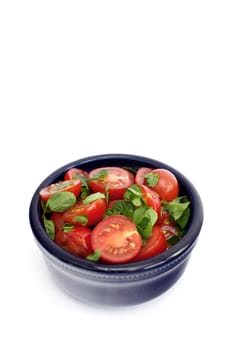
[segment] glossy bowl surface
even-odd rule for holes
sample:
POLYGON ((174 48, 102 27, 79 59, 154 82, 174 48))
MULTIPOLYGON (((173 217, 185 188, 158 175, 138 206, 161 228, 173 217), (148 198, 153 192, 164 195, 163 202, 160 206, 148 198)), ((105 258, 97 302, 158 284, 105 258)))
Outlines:
POLYGON ((140 156, 124 154, 104 154, 80 159, 64 166, 58 169, 51 174, 39 185, 32 198, 30 205, 29 215, 31 228, 35 238, 43 254, 49 269, 58 285, 69 294, 78 299, 90 303, 112 305, 128 305, 140 303, 158 296, 172 286, 179 278, 182 274, 187 264, 200 232, 203 220, 203 209, 201 200, 197 191, 190 181, 178 171, 168 165, 156 160, 140 156), (179 183, 180 191, 179 195, 187 195, 191 202, 191 214, 186 233, 184 237, 174 246, 168 250, 152 258, 141 261, 126 264, 112 265, 92 262, 75 256, 61 248, 49 238, 44 229, 41 219, 41 213, 39 193, 40 189, 58 181, 63 179, 64 173, 69 169, 73 167, 77 167, 89 172, 93 168, 109 166, 129 167, 135 170, 141 167, 162 168, 170 170, 177 178, 179 183))

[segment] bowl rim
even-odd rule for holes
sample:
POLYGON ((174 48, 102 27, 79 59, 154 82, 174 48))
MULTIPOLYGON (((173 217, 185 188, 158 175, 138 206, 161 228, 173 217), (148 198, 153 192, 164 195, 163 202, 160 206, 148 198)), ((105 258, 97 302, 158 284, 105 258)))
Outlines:
POLYGON ((75 160, 61 167, 54 171, 43 180, 34 193, 30 203, 29 212, 29 220, 31 228, 35 238, 38 242, 40 246, 52 256, 66 265, 74 268, 92 271, 98 273, 126 273, 147 271, 151 269, 156 269, 161 270, 162 265, 173 266, 172 261, 179 261, 178 256, 187 257, 186 251, 190 253, 198 238, 203 222, 203 206, 199 194, 193 184, 180 172, 169 165, 158 160, 139 155, 116 153, 105 154, 95 155, 75 160), (122 162, 135 168, 144 167, 164 168, 171 171, 177 178, 180 185, 184 187, 191 202, 192 207, 189 225, 185 234, 180 241, 168 250, 154 257, 140 261, 121 264, 106 264, 98 262, 93 262, 73 255, 57 245, 54 241, 50 239, 45 230, 42 223, 40 213, 40 200, 39 193, 40 189, 47 186, 61 178, 67 170, 73 167, 77 167, 91 170, 97 167, 106 166, 101 164, 105 163, 109 165, 121 163, 122 162))

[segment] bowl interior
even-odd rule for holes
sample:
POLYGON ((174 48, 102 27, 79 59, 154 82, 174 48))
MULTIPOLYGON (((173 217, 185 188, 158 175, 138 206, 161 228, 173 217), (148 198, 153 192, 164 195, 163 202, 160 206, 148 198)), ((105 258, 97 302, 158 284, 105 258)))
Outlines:
POLYGON ((39 186, 35 192, 31 201, 29 214, 31 227, 37 241, 47 252, 62 261, 77 267, 94 271, 123 272, 127 272, 158 267, 171 261, 188 249, 192 248, 197 240, 203 221, 203 211, 201 199, 197 191, 190 181, 183 175, 179 171, 168 165, 159 161, 149 158, 134 155, 120 154, 105 154, 85 158, 72 162, 58 169, 48 176, 39 186), (152 258, 141 261, 130 263, 114 265, 93 262, 73 255, 61 248, 49 238, 43 226, 41 218, 41 210, 39 193, 40 189, 58 181, 63 179, 64 173, 69 169, 73 167, 78 167, 88 172, 97 167, 114 166, 132 168, 135 172, 139 167, 164 168, 171 171, 175 175, 178 180, 180 190, 179 195, 186 195, 191 202, 191 213, 184 237, 175 245, 168 250, 152 258))

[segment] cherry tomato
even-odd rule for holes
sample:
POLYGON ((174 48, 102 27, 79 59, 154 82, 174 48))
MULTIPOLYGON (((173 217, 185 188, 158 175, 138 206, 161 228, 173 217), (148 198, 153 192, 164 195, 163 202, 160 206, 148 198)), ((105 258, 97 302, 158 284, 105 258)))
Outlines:
POLYGON ((146 204, 151 207, 156 211, 158 215, 160 215, 161 203, 159 198, 156 194, 156 193, 151 190, 151 189, 144 185, 141 185, 141 189, 143 193, 143 198, 146 204))
POLYGON ((134 175, 128 171, 122 168, 116 167, 107 167, 103 168, 99 168, 92 170, 89 174, 89 185, 93 192, 100 192, 105 193, 107 187, 109 194, 109 199, 122 199, 125 191, 127 187, 128 187, 134 183, 134 175), (106 171, 106 175, 102 178, 98 180, 90 180, 99 173, 105 171, 106 171))
POLYGON ((72 168, 70 169, 65 173, 64 180, 69 180, 76 179, 80 178, 76 175, 80 175, 86 178, 88 178, 88 173, 85 171, 81 169, 76 168, 72 168))
POLYGON ((161 253, 167 249, 167 242, 165 237, 160 227, 156 225, 153 229, 152 234, 146 242, 146 243, 141 249, 139 253, 135 258, 134 261, 144 260, 145 259, 150 258, 161 253))
POLYGON ((72 192, 76 195, 74 196, 78 196, 81 190, 81 184, 82 184, 80 179, 75 180, 61 181, 60 182, 53 184, 52 184, 49 186, 40 190, 40 194, 41 198, 45 201, 47 201, 51 195, 57 192, 62 192, 66 191, 68 192, 72 192))
POLYGON ((137 230, 134 222, 130 219, 124 216, 120 215, 114 215, 106 218, 100 221, 95 227, 92 232, 91 238, 91 242, 93 250, 100 250, 101 260, 105 262, 112 263, 124 263, 128 262, 134 258, 139 252, 142 246, 142 240, 140 235, 137 230))
POLYGON ((55 242, 69 252, 73 254, 84 258, 93 252, 91 244, 91 231, 89 228, 85 227, 75 227, 74 229, 68 232, 58 231, 56 233, 55 238, 55 242))
POLYGON ((88 221, 86 225, 88 226, 92 226, 98 223, 102 218, 105 212, 106 208, 106 201, 103 199, 98 199, 88 204, 83 204, 83 200, 78 201, 73 207, 69 209, 64 212, 64 218, 66 222, 77 225, 81 225, 81 223, 77 221, 77 218, 81 216, 86 216, 88 221))
POLYGON ((178 182, 175 176, 169 171, 165 169, 156 169, 152 171, 153 174, 157 174, 159 175, 159 179, 156 185, 152 188, 159 196, 162 200, 171 201, 175 199, 178 195, 179 191, 179 187, 178 182))
POLYGON ((141 185, 145 184, 145 180, 144 178, 146 174, 150 173, 153 169, 144 167, 140 168, 139 168, 136 174, 135 178, 135 182, 136 184, 141 185))
POLYGON ((179 188, 178 182, 174 174, 173 174, 169 171, 165 169, 158 169, 140 168, 137 173, 135 178, 135 182, 140 185, 142 184, 146 185, 146 180, 145 178, 143 183, 142 181, 146 174, 150 173, 159 175, 159 178, 157 183, 154 187, 148 186, 149 187, 158 194, 161 200, 171 201, 177 197, 178 196, 179 188))

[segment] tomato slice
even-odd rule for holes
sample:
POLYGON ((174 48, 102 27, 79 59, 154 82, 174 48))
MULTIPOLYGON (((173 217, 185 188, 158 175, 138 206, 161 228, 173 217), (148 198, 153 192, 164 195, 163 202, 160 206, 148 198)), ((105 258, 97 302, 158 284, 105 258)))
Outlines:
POLYGON ((88 173, 85 171, 81 169, 76 168, 72 168, 70 169, 66 172, 64 176, 64 180, 66 180, 79 179, 78 175, 80 175, 86 178, 88 178, 88 173))
POLYGON ((135 178, 135 182, 136 184, 141 185, 145 184, 145 180, 144 178, 146 174, 150 173, 153 169, 151 168, 141 167, 143 168, 139 168, 136 174, 135 178))
POLYGON ((81 186, 82 184, 80 179, 76 179, 78 180, 71 180, 61 181, 57 183, 51 185, 40 190, 40 194, 41 198, 45 201, 47 201, 51 195, 57 192, 62 192, 66 191, 68 192, 72 192, 76 195, 74 196, 78 196, 81 190, 81 186))
POLYGON ((144 260, 145 259, 150 258, 161 253, 167 249, 167 242, 162 230, 159 226, 155 225, 153 229, 152 234, 146 242, 146 243, 142 248, 139 253, 135 258, 134 261, 144 260))
POLYGON ((125 263, 131 261, 139 252, 142 246, 142 239, 136 228, 135 223, 130 219, 124 216, 120 215, 114 215, 106 218, 100 221, 95 227, 92 232, 91 238, 91 242, 93 250, 99 250, 100 252, 101 260, 108 263, 125 263))
POLYGON ((60 246, 69 252, 73 254, 84 258, 93 252, 91 244, 91 230, 87 227, 75 227, 74 229, 68 232, 58 231, 56 232, 55 237, 55 242, 60 246))
POLYGON ((78 201, 73 207, 69 209, 64 212, 64 220, 69 223, 77 225, 81 225, 82 223, 77 219, 83 216, 87 218, 87 221, 86 226, 92 226, 98 223, 102 218, 105 212, 106 208, 106 203, 105 199, 98 199, 88 204, 83 204, 83 200, 78 201))
POLYGON ((93 192, 100 192, 105 193, 107 187, 109 194, 109 199, 122 199, 125 191, 127 187, 128 187, 134 183, 134 175, 128 171, 122 168, 116 167, 106 167, 102 168, 98 168, 93 170, 89 173, 89 185, 93 192), (101 174, 101 171, 104 175, 100 179, 96 180, 90 180, 95 177, 99 174, 101 174))
POLYGON ((144 185, 141 185, 141 189, 143 194, 143 198, 146 204, 151 207, 156 211, 158 215, 160 215, 161 203, 159 198, 156 194, 156 193, 151 190, 151 189, 144 185))

